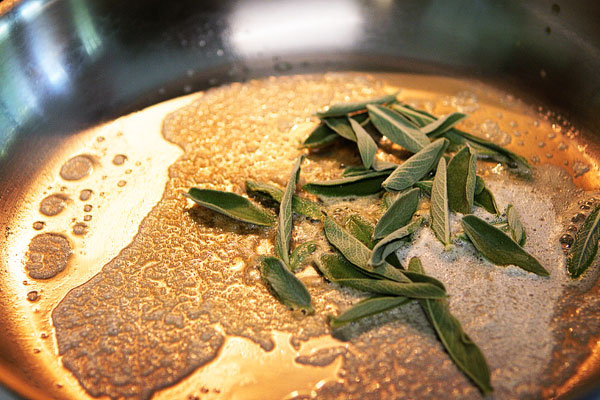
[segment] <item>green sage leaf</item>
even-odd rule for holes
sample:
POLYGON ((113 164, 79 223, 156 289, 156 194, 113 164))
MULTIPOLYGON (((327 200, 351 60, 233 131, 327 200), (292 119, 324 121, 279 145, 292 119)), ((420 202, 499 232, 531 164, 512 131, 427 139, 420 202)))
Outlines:
POLYGON ((377 151, 377 145, 370 135, 365 130, 359 123, 352 119, 350 119, 350 123, 355 135, 360 155, 363 162, 364 167, 368 169, 373 165, 374 158, 377 151))
POLYGON ((184 195, 200 205, 239 221, 262 226, 273 226, 276 221, 276 217, 268 211, 254 204, 244 197, 234 193, 208 189, 194 188, 189 189, 188 193, 184 193, 184 195))
POLYGON ((338 197, 361 196, 368 196, 382 191, 382 182, 390 175, 391 171, 382 171, 380 172, 372 172, 365 174, 327 181, 307 183, 301 189, 313 194, 324 197, 338 197))
POLYGON ((373 238, 373 231, 374 229, 372 225, 358 214, 352 214, 346 222, 346 228, 350 233, 353 236, 361 242, 370 249, 372 249, 374 245, 373 238))
POLYGON ((442 157, 439 161, 435 177, 434 178, 431 193, 430 213, 431 217, 431 228, 438 239, 446 246, 450 244, 450 235, 448 201, 448 191, 446 163, 445 159, 442 157))
MULTIPOLYGON (((247 180, 246 183, 246 191, 250 194, 257 195, 266 198, 280 204, 284 191, 273 185, 266 183, 247 180)), ((323 215, 320 206, 316 203, 302 197, 294 195, 292 199, 292 210, 297 213, 313 219, 322 219, 323 215)))
MULTIPOLYGON (((453 361, 461 371, 471 379, 479 388, 485 396, 493 391, 491 384, 489 368, 482 352, 467 334, 463 330, 459 322, 450 312, 446 300, 418 300, 427 317, 433 326, 436 333, 441 342, 453 361)), ((415 257, 410 260, 408 267, 410 271, 422 274, 425 274, 419 258, 415 257)))
POLYGON ((400 248, 403 244, 402 239, 412 234, 421 226, 423 220, 421 216, 418 219, 394 231, 379 241, 375 246, 370 256, 369 265, 376 266, 383 264, 388 256, 400 248))
POLYGON ((384 312, 405 304, 409 303, 411 299, 396 296, 392 297, 383 296, 379 297, 374 297, 365 299, 352 306, 351 308, 345 311, 337 317, 330 318, 330 326, 335 329, 352 322, 355 322, 361 319, 384 312))
POLYGON ((326 118, 322 120, 329 128, 340 136, 346 139, 351 141, 356 142, 357 140, 355 133, 350 124, 350 120, 346 117, 332 117, 330 118, 326 118))
POLYGON ((436 138, 450 129, 459 122, 464 119, 468 117, 466 114, 454 112, 444 117, 436 120, 422 127, 421 131, 429 137, 432 138, 436 138))
POLYGON ((464 214, 471 214, 473 206, 476 182, 476 167, 477 159, 475 155, 471 154, 469 147, 466 146, 455 154, 448 164, 448 202, 450 210, 464 214))
POLYGON ((292 201, 293 195, 296 189, 296 185, 299 178, 300 170, 300 166, 304 157, 300 156, 293 167, 289 180, 281 200, 278 218, 277 235, 276 234, 275 251, 276 255, 282 260, 286 266, 290 267, 290 261, 289 257, 290 251, 290 243, 293 223, 292 214, 292 201))
POLYGON ((598 204, 586 218, 581 228, 577 234, 569 254, 567 261, 567 269, 571 278, 576 278, 582 275, 591 264, 596 256, 598 248, 598 242, 600 239, 600 204, 598 204))
POLYGON ((476 176, 476 178, 474 194, 476 196, 482 193, 485 188, 485 184, 483 179, 479 176, 476 176))
POLYGON ((399 92, 396 93, 364 101, 349 103, 344 103, 334 104, 328 107, 326 111, 315 113, 319 118, 334 117, 345 116, 349 114, 365 110, 368 103, 369 104, 384 104, 391 103, 395 101, 399 92))
POLYGON ((345 257, 338 253, 325 253, 317 260, 316 265, 319 271, 331 282, 336 282, 341 279, 367 279, 371 277, 364 273, 359 269, 348 261, 345 257))
POLYGON ((401 146, 412 153, 417 153, 430 143, 429 138, 417 128, 408 120, 398 113, 388 108, 378 105, 367 105, 371 122, 381 134, 385 136, 393 142, 401 146))
POLYGON ((422 110, 418 110, 408 105, 404 104, 392 104, 390 107, 401 114, 406 118, 413 122, 417 127, 421 128, 435 121, 436 119, 434 116, 422 110))
POLYGON ((440 299, 446 297, 446 293, 436 285, 428 283, 402 283, 389 280, 365 279, 339 279, 335 283, 362 291, 372 293, 386 295, 402 296, 414 299, 440 299))
POLYGON ((399 195, 389 207, 388 209, 376 224, 373 234, 373 239, 379 239, 384 237, 396 230, 406 225, 410 221, 418 206, 419 200, 419 190, 415 188, 399 195))
POLYGON ((260 261, 259 270, 263 279, 272 290, 281 303, 293 309, 297 309, 302 310, 310 314, 314 313, 310 295, 304 284, 284 265, 283 261, 275 257, 269 256, 262 257, 260 261))
POLYGON ((438 139, 427 146, 412 156, 402 164, 397 167, 387 178, 381 185, 387 190, 403 190, 408 188, 420 180, 432 170, 437 165, 438 161, 443 154, 448 144, 447 139, 438 139))
POLYGON ((513 205, 509 204, 506 210, 507 221, 511 236, 515 242, 522 246, 526 243, 526 233, 521 221, 518 213, 513 205))
POLYGON ((317 241, 308 241, 310 242, 305 242, 296 247, 292 252, 290 256, 290 268, 292 272, 294 272, 304 265, 309 264, 312 260, 312 256, 318 247, 317 241))
POLYGON ((481 254, 497 265, 515 265, 525 270, 541 276, 547 276, 550 274, 543 267, 536 258, 532 256, 501 230, 481 219, 473 215, 468 215, 462 218, 461 223, 465 232, 473 244, 481 254))
MULTIPOLYGON (((474 195, 474 204, 483 208, 487 211, 492 214, 501 214, 497 206, 494 196, 490 190, 484 185, 483 190, 479 193, 474 195)), ((484 179, 481 179, 482 184, 484 179)))
POLYGON ((422 191, 429 196, 431 196, 433 184, 433 180, 423 180, 415 183, 414 186, 422 191))
POLYGON ((321 123, 314 129, 304 141, 301 148, 313 149, 317 149, 325 147, 330 145, 339 140, 339 135, 337 134, 326 125, 321 123))

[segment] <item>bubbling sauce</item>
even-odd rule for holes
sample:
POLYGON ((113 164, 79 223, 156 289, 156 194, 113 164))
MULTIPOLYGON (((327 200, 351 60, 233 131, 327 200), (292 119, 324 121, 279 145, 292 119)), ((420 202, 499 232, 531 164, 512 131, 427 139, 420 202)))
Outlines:
MULTIPOLYGON (((317 122, 312 114, 330 103, 362 100, 401 90, 400 100, 439 116, 457 110, 471 115, 460 127, 523 154, 534 164, 533 177, 525 180, 510 175, 502 166, 480 162, 480 170, 502 209, 512 202, 522 217, 528 236, 526 247, 550 273, 550 278, 540 278, 514 267, 497 267, 482 259, 470 244, 460 243, 447 252, 426 228, 397 253, 403 261, 419 255, 427 272, 446 284, 450 309, 486 356, 491 370, 495 398, 527 398, 560 394, 567 379, 576 375, 600 329, 600 299, 595 264, 582 280, 572 282, 566 275, 561 237, 579 227, 571 220, 596 193, 582 191, 572 181, 589 190, 597 187, 598 171, 587 154, 581 152, 575 139, 577 132, 566 123, 554 123, 511 96, 475 82, 402 75, 328 74, 272 78, 212 89, 188 105, 168 115, 163 122, 163 138, 183 148, 183 154, 170 166, 162 198, 142 221, 133 240, 106 264, 86 267, 98 274, 66 294, 51 313, 61 360, 89 395, 116 398, 170 398, 184 394, 206 398, 242 398, 271 397, 270 385, 285 385, 286 377, 243 383, 248 390, 235 390, 202 374, 231 362, 234 340, 245 340, 259 348, 251 354, 283 352, 290 357, 252 368, 299 372, 276 362, 327 372, 317 385, 312 374, 309 389, 293 380, 281 397, 346 398, 481 398, 477 388, 453 365, 417 304, 413 303, 338 329, 332 339, 327 317, 348 308, 366 294, 327 283, 310 266, 299 274, 312 296, 316 315, 306 316, 290 311, 274 299, 261 282, 255 263, 257 254, 273 254, 274 229, 243 225, 206 209, 190 205, 181 193, 194 186, 244 193, 244 180, 264 181, 284 187, 293 164, 302 151, 297 148, 317 122), (308 354, 299 354, 303 346, 326 337, 326 345, 308 354), (283 336, 290 343, 287 351, 276 338, 283 336)), ((344 166, 361 163, 354 147, 338 145, 309 155, 302 166, 301 183, 339 177, 344 166)), ((379 196, 329 201, 322 206, 341 223, 354 212, 374 223, 383 213, 379 196)), ((292 247, 308 240, 317 240, 326 249, 321 223, 295 215, 292 247)), ((81 179, 92 172, 92 158, 88 167, 82 159, 66 161, 70 174, 59 173, 66 180, 81 179)), ((378 158, 399 162, 399 149, 384 139, 378 158)), ((115 190, 152 185, 152 178, 132 179, 130 184, 113 184, 115 190)), ((79 222, 73 226, 73 234, 84 236, 89 227, 79 222)), ((128 158, 117 154, 110 167, 121 168, 128 158)), ((84 189, 78 199, 89 201, 92 189, 84 189)), ((454 233, 458 230, 459 218, 454 215, 450 223, 454 233)), ((240 367, 248 363, 242 350, 238 355, 240 367)), ((84 184, 97 191, 89 176, 84 184)), ((243 381, 244 369, 233 370, 243 381)), ((491 216, 480 210, 476 212, 485 219, 491 216)))

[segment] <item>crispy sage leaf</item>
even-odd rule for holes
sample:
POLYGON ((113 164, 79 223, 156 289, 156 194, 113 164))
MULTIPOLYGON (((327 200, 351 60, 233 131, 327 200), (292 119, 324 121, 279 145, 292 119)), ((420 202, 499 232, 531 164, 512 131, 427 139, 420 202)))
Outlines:
POLYGON ((477 160, 476 155, 471 154, 469 147, 466 146, 455 154, 448 164, 448 202, 450 210, 464 214, 471 214, 473 206, 476 182, 476 166, 477 160))
POLYGON ((301 188, 310 193, 325 197, 368 196, 382 191, 382 182, 390 175, 391 171, 372 172, 362 175, 352 176, 334 180, 308 183, 301 188))
POLYGON ((352 214, 346 222, 346 228, 350 233, 353 236, 360 241, 366 246, 370 249, 372 249, 374 245, 373 238, 373 231, 374 229, 372 225, 358 214, 352 214))
POLYGON ((277 236, 276 234, 275 251, 276 255, 282 260, 286 266, 290 267, 290 261, 289 257, 290 251, 290 243, 293 223, 292 216, 292 200, 296 187, 300 172, 300 166, 304 157, 300 156, 293 167, 290 177, 280 204, 280 208, 278 217, 277 236))
POLYGON ((391 108, 398 112, 411 121, 419 128, 423 127, 435 121, 436 119, 434 116, 424 111, 416 109, 408 105, 404 104, 392 104, 391 108))
POLYGON ((376 224, 373 234, 373 239, 379 239, 384 237, 407 224, 410 221, 416 210, 419 202, 419 190, 415 188, 399 195, 389 207, 385 213, 376 224))
POLYGON ((476 176, 475 188, 474 192, 475 196, 476 196, 482 193, 485 188, 485 184, 483 180, 484 179, 479 176, 476 176))
POLYGON ((332 117, 330 118, 326 118, 322 120, 328 127, 340 136, 346 139, 351 141, 356 142, 357 140, 356 136, 350 124, 350 120, 346 117, 332 117))
POLYGON ((507 221, 511 236, 515 242, 522 246, 526 243, 526 233, 523 225, 522 224, 518 213, 512 204, 508 204, 506 211, 507 221))
POLYGON ((331 217, 326 217, 324 224, 324 229, 326 237, 331 245, 337 249, 348 261, 360 269, 361 272, 372 277, 380 277, 390 279, 399 282, 410 282, 410 280, 398 269, 387 263, 384 263, 376 268, 368 264, 372 252, 364 244, 338 225, 331 217))
MULTIPOLYGON (((463 330, 459 322, 450 312, 446 300, 418 300, 427 317, 433 326, 439 339, 450 356, 459 369, 473 381, 480 389, 484 396, 492 392, 493 390, 490 379, 490 371, 484 356, 481 351, 472 340, 463 330)), ((410 271, 422 274, 425 274, 419 258, 415 257, 410 260, 408 267, 410 271)))
POLYGON ((450 243, 450 229, 449 224, 447 172, 446 167, 446 162, 444 158, 440 158, 435 176, 433 182, 431 194, 430 210, 431 220, 431 228, 438 239, 447 247, 450 243))
POLYGON ((395 190, 397 191, 406 189, 420 180, 436 166, 440 158, 443 154, 448 144, 447 139, 438 139, 427 146, 412 156, 402 164, 396 168, 386 180, 381 185, 387 190, 395 190))
POLYGON ((600 204, 598 204, 586 218, 581 228, 577 234, 567 260, 567 268, 571 278, 577 278, 587 270, 596 256, 598 248, 598 242, 600 238, 600 204))
POLYGON ((292 252, 290 256, 290 268, 292 272, 294 272, 304 265, 308 264, 311 260, 313 254, 318 247, 317 241, 308 241, 310 242, 305 242, 296 247, 292 252))
POLYGON ((275 257, 269 256, 261 257, 259 268, 262 278, 272 290, 281 303, 293 309, 299 309, 311 314, 314 313, 310 295, 304 284, 284 265, 283 261, 275 257))
POLYGON ((338 279, 336 283, 359 290, 371 293, 386 295, 402 296, 417 299, 440 299, 446 297, 446 293, 436 285, 428 283, 402 283, 389 280, 367 279, 338 279))
POLYGON ((379 241, 374 247, 369 260, 370 265, 377 266, 385 263, 385 259, 403 245, 402 239, 414 233, 421 225, 423 220, 421 216, 418 219, 394 231, 379 241))
POLYGON ((393 142, 401 146, 412 153, 417 153, 430 143, 429 138, 417 128, 408 120, 398 113, 388 108, 378 105, 367 105, 371 122, 381 134, 385 136, 393 142))
POLYGON ((548 276, 549 274, 539 262, 536 258, 531 255, 521 247, 506 234, 501 230, 481 219, 473 215, 468 215, 462 218, 461 223, 465 232, 473 244, 481 254, 497 265, 515 265, 525 270, 541 276, 548 276))
MULTIPOLYGON (((251 194, 261 196, 280 204, 284 191, 273 185, 261 182, 251 181, 253 180, 246 180, 246 191, 251 194)), ((322 219, 323 215, 320 206, 316 203, 296 195, 294 195, 292 199, 292 210, 297 213, 313 219, 322 219)))
POLYGON ((337 134, 326 125, 321 123, 314 129, 304 141, 301 148, 316 149, 325 147, 335 142, 339 139, 339 135, 337 134))
MULTIPOLYGON (((494 196, 488 188, 487 188, 484 183, 484 187, 482 191, 474 196, 474 204, 483 208, 487 211, 492 214, 501 214, 497 206, 494 196)), ((480 182, 483 182, 482 178, 480 182)))
POLYGON ((359 102, 347 103, 340 103, 329 106, 327 110, 322 112, 317 112, 316 115, 321 118, 332 117, 344 116, 351 113, 362 111, 366 109, 367 104, 385 104, 390 103, 396 101, 396 98, 399 92, 390 95, 386 95, 381 97, 359 102))
POLYGON ((469 116, 465 114, 456 112, 454 112, 444 117, 436 120, 422 127, 421 130, 422 132, 431 138, 437 138, 442 134, 450 129, 459 122, 469 116))
POLYGON ((360 155, 363 162, 364 167, 368 169, 373 165, 374 158, 377 151, 377 145, 370 135, 365 130, 359 123, 352 119, 350 119, 350 123, 353 130, 355 134, 360 155))
POLYGON ((423 180, 415 183, 414 186, 422 191, 429 196, 431 196, 432 188, 433 184, 433 180, 423 180))
POLYGON ((318 270, 331 282, 336 282, 341 279, 368 279, 370 276, 362 272, 352 264, 342 255, 338 253, 326 253, 319 258, 316 263, 318 270))
POLYGON ((239 221, 264 226, 272 226, 276 223, 276 218, 273 214, 249 201, 248 199, 234 193, 208 189, 194 188, 189 189, 188 193, 184 193, 184 195, 200 205, 239 221))
POLYGON ((363 318, 378 314, 408 303, 412 300, 410 298, 394 296, 394 297, 385 296, 375 297, 365 299, 352 306, 351 308, 345 311, 337 317, 330 318, 330 326, 335 329, 352 322, 355 322, 363 318))

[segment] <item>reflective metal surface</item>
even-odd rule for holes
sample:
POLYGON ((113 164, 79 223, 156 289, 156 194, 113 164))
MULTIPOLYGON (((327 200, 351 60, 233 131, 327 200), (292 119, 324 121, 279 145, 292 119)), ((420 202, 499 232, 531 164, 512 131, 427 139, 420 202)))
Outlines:
MULTIPOLYGON (((158 1, 132 2, 70 0, 8 2, 0 4, 0 132, 0 200, 2 241, 10 237, 4 226, 37 167, 49 159, 71 133, 166 99, 224 83, 269 75, 352 69, 389 71, 426 72, 475 77, 520 91, 560 112, 591 132, 600 132, 600 19, 600 3, 591 0, 574 3, 542 1, 505 2, 353 0, 307 1, 226 1, 212 2, 180 1, 170 6, 158 1)), ((0 319, 4 328, 4 340, 0 341, 0 379, 27 397, 43 397, 43 392, 33 393, 17 348, 8 319, 0 319)), ((10 299, 0 297, 2 310, 11 308, 10 299)))

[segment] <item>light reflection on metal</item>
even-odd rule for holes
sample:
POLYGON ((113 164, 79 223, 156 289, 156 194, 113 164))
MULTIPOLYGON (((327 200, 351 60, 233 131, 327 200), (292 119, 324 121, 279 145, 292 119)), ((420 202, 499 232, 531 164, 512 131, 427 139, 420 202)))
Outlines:
POLYGON ((78 35, 85 49, 86 53, 90 56, 95 56, 102 45, 102 40, 98 33, 94 24, 89 10, 83 0, 72 0, 71 2, 72 12, 74 16, 75 27, 78 35))
POLYGON ((0 21, 0 41, 4 40, 8 35, 10 30, 10 22, 7 20, 3 20, 5 21, 0 21))
POLYGON ((34 18, 41 12, 42 8, 42 1, 38 0, 26 2, 19 8, 19 14, 24 20, 28 21, 34 18))
POLYGON ((254 2, 240 2, 231 15, 230 23, 231 29, 231 45, 238 53, 243 55, 261 52, 275 52, 279 54, 319 49, 347 48, 358 42, 362 34, 362 26, 363 18, 356 3, 343 0, 331 0, 329 1, 312 1, 310 8, 299 2, 272 2, 268 1, 254 2))

